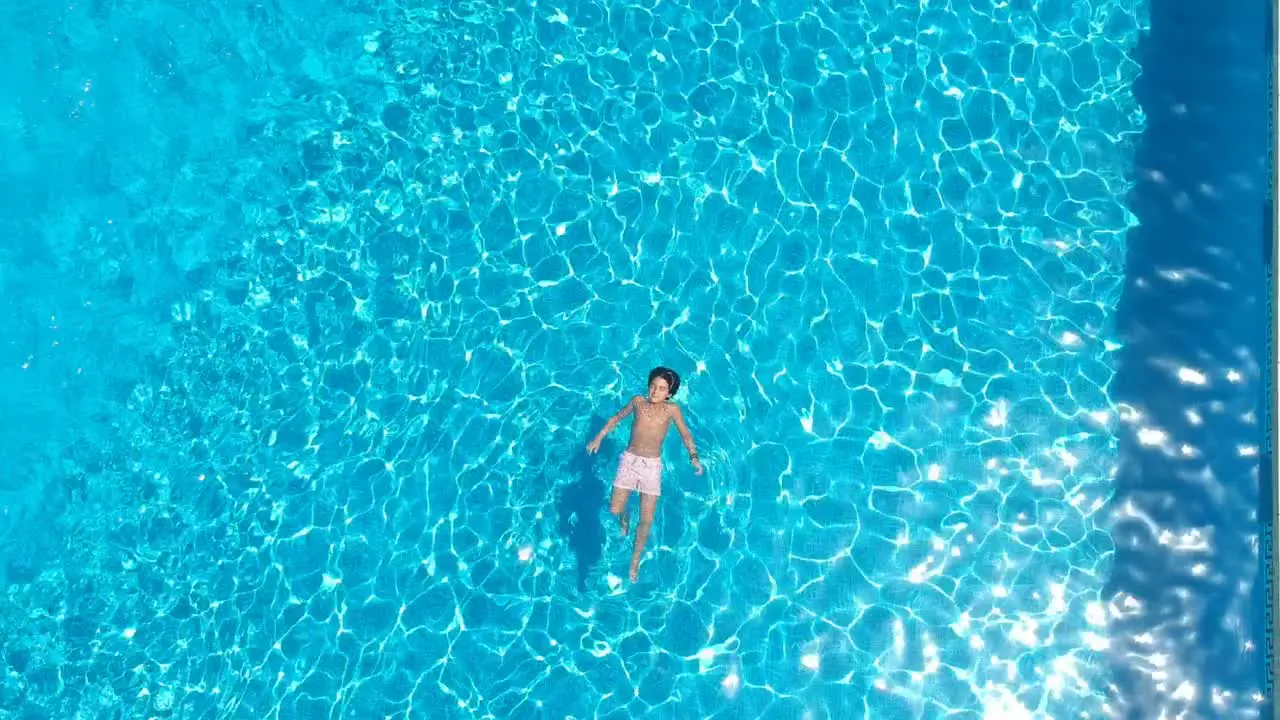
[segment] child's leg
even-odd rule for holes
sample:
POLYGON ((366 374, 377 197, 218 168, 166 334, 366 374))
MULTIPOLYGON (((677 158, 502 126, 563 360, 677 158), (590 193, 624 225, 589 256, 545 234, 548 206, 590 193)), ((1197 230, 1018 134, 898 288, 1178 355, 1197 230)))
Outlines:
POLYGON ((654 517, 659 496, 641 493, 641 514, 640 521, 638 526, 630 572, 630 578, 634 583, 638 578, 638 570, 654 517))
POLYGON ((629 517, 626 511, 631 490, 614 485, 610 505, 610 513, 620 520, 621 528, 621 534, 625 537, 629 531, 629 517))

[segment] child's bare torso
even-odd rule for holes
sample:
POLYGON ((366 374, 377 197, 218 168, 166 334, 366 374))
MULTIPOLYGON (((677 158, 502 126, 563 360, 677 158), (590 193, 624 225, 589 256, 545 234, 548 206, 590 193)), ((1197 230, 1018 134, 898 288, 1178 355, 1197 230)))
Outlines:
POLYGON ((633 402, 633 420, 628 452, 638 456, 656 458, 661 456, 661 449, 672 420, 669 405, 665 402, 653 403, 645 399, 636 398, 633 402))

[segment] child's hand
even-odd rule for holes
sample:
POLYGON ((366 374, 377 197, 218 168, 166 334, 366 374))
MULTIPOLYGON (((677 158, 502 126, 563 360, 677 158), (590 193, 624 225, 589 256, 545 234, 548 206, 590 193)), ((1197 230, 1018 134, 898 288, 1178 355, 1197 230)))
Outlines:
POLYGON ((703 467, 699 459, 695 457, 692 459, 692 463, 695 469, 695 475, 699 475, 699 476, 703 474, 703 467))
POLYGON ((599 438, 595 438, 587 444, 586 449, 589 454, 595 454, 599 449, 601 444, 601 440, 599 438))

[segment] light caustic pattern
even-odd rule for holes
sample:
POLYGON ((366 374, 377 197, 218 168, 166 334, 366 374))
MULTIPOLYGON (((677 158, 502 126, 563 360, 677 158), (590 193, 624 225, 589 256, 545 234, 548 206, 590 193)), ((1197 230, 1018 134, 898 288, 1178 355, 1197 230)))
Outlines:
MULTIPOLYGON (((26 633, 5 632, 8 704, 61 717, 386 717, 1063 718, 1101 711, 1106 641, 1100 600, 1111 544, 1096 520, 1114 460, 1109 321, 1121 286, 1128 162, 1141 117, 1129 92, 1141 9, 1133 4, 975 3, 729 4, 455 3, 430 9, 202 11, 175 19, 179 41, 125 59, 151 82, 84 92, 72 114, 84 124, 127 106, 155 137, 129 157, 112 155, 117 185, 152 205, 133 233, 106 228, 106 212, 78 211, 104 258, 162 243, 164 291, 119 267, 78 290, 114 293, 123 316, 162 301, 173 310, 152 338, 154 367, 112 372, 132 379, 109 431, 83 441, 65 463, 79 483, 57 528, 67 547, 8 589, 26 633), (628 550, 601 507, 620 437, 595 461, 581 453, 586 438, 660 362, 686 375, 681 395, 709 472, 695 478, 672 442, 663 499, 638 586, 624 581, 628 550), (188 147, 159 139, 227 140, 171 177, 154 171, 188 147), (158 113, 172 91, 187 115, 158 113), (225 59, 216 70, 193 63, 208 52, 225 59), (173 228, 143 243, 138 228, 173 228)), ((80 295, 77 312, 89 318, 109 301, 80 295)), ((95 17, 102 47, 122 18, 95 17)))

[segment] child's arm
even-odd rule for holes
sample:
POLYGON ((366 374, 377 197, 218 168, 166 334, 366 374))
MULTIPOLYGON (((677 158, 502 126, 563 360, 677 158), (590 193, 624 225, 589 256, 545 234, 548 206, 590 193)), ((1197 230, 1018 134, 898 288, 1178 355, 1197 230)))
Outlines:
POLYGON ((702 474, 702 468, 696 448, 690 432, 685 422, 681 409, 677 405, 672 405, 673 411, 673 420, 688 452, 691 461, 695 468, 697 474, 702 474))
POLYGON ((639 400, 639 396, 634 396, 628 403, 606 422, 604 426, 591 442, 588 445, 588 452, 593 453, 597 451, 601 443, 606 436, 615 429, 622 420, 631 415, 639 400))

